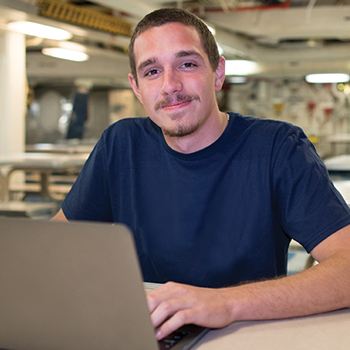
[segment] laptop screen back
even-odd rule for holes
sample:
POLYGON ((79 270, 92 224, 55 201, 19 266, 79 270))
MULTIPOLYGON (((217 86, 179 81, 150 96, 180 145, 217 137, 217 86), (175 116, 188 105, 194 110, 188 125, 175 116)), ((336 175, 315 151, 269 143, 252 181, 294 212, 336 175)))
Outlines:
POLYGON ((74 223, 46 222, 0 218, 0 348, 12 349, 41 350, 57 349, 74 350, 134 349, 153 350, 158 349, 145 298, 141 274, 131 234, 126 226, 88 223, 74 223))

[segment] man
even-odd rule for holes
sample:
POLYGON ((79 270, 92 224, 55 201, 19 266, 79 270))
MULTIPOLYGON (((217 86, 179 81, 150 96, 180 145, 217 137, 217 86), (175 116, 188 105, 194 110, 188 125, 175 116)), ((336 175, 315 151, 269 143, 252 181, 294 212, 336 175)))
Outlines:
POLYGON ((225 326, 237 320, 284 318, 318 313, 350 306, 350 220, 349 209, 330 181, 326 170, 311 144, 300 129, 286 123, 245 117, 234 113, 220 112, 214 94, 221 89, 225 75, 225 61, 218 54, 214 39, 202 21, 185 11, 177 9, 162 9, 147 15, 138 25, 131 40, 129 53, 131 69, 129 80, 136 95, 150 117, 123 120, 108 128, 95 148, 55 220, 87 220, 124 222, 133 230, 145 281, 164 283, 171 280, 147 296, 151 316, 159 340, 184 324, 191 323, 213 328, 225 326), (320 264, 299 274, 285 277, 288 245, 292 237, 303 245, 320 264))

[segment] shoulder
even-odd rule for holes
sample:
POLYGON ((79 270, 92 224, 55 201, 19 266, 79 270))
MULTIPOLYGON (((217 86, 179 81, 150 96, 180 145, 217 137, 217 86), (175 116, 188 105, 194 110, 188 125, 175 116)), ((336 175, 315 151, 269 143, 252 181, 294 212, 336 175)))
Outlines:
POLYGON ((247 116, 237 113, 230 113, 236 128, 239 128, 242 132, 242 130, 246 130, 265 131, 263 132, 269 131, 270 133, 274 133, 278 132, 283 134, 296 133, 302 132, 302 129, 299 127, 284 121, 275 120, 271 119, 263 119, 255 117, 247 116))
POLYGON ((236 139, 241 138, 247 142, 255 145, 268 146, 275 148, 287 142, 288 143, 301 142, 298 140, 304 140, 308 142, 306 135, 301 128, 287 122, 269 119, 262 119, 243 115, 235 113, 231 113, 232 123, 231 131, 234 135, 236 139))

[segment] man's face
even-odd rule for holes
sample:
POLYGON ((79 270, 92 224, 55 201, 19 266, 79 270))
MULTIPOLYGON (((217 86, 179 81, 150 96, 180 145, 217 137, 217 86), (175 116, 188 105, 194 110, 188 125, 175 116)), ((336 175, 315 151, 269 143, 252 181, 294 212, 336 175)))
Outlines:
POLYGON ((129 79, 134 92, 141 102, 150 118, 161 128, 165 136, 172 137, 181 137, 193 134, 197 131, 203 129, 216 109, 216 103, 215 90, 220 90, 223 81, 217 77, 217 71, 223 67, 222 60, 216 72, 213 72, 197 31, 193 28, 179 23, 170 23, 159 27, 155 27, 146 31, 136 38, 134 46, 135 59, 138 79, 138 87, 133 77, 129 74, 129 79))

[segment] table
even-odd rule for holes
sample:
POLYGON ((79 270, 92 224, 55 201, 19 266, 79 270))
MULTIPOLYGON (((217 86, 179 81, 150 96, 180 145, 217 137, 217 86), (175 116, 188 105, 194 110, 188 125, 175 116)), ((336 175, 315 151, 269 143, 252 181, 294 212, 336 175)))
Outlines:
POLYGON ((332 135, 327 137, 327 141, 331 143, 350 143, 350 134, 348 133, 341 133, 343 134, 338 134, 332 135))
POLYGON ((20 201, 0 202, 0 215, 10 217, 22 217, 34 219, 43 219, 45 220, 51 218, 58 212, 59 208, 58 204, 53 202, 41 203, 20 201))
POLYGON ((94 146, 93 144, 76 144, 78 145, 70 144, 61 144, 41 143, 37 143, 39 144, 27 145, 26 148, 26 152, 37 152, 54 153, 67 154, 86 153, 90 153, 92 150, 94 146))
MULTIPOLYGON (((350 144, 350 134, 348 133, 342 133, 344 134, 340 134, 332 135, 327 137, 326 141, 330 143, 331 147, 331 151, 333 155, 334 154, 336 153, 336 146, 339 144, 349 146, 350 144)), ((347 153, 349 150, 347 146, 347 148, 347 153)))
POLYGON ((15 171, 36 171, 40 173, 41 196, 45 198, 50 197, 49 186, 49 175, 53 172, 80 171, 90 153, 84 153, 67 155, 43 153, 35 153, 17 153, 0 156, 0 200, 4 202, 9 201, 9 181, 11 174, 15 171))
POLYGON ((350 171, 350 155, 347 154, 343 155, 334 157, 324 160, 324 163, 329 171, 334 171, 338 172, 343 171, 350 171))
POLYGON ((304 350, 327 350, 331 349, 342 350, 348 350, 350 345, 350 309, 345 309, 337 311, 313 316, 283 320, 265 321, 255 321, 237 322, 225 328, 217 330, 212 330, 200 340, 192 349, 207 350, 247 350, 304 350))

